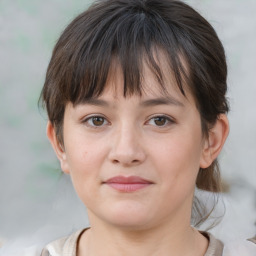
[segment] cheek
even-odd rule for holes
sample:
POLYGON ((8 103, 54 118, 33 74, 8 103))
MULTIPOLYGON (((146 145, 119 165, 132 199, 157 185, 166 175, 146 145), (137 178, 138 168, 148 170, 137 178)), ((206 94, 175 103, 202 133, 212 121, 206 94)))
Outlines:
POLYGON ((104 152, 103 153, 103 149, 94 143, 90 143, 84 140, 75 140, 73 137, 72 143, 69 143, 66 148, 67 163, 68 163, 70 175, 75 189, 80 197, 91 193, 93 189, 93 184, 100 182, 100 178, 99 174, 104 152))
POLYGON ((68 163, 70 167, 70 172, 75 173, 80 173, 81 175, 87 173, 91 173, 95 168, 98 162, 100 162, 100 158, 103 153, 104 149, 99 141, 100 140, 95 140, 87 135, 86 137, 84 134, 76 133, 78 134, 73 133, 73 136, 67 137, 66 151, 67 159, 68 163))
POLYGON ((154 148, 161 153, 157 156, 156 160, 159 165, 158 169, 162 171, 162 179, 169 180, 172 186, 189 187, 193 187, 196 179, 197 174, 199 170, 200 162, 201 150, 200 137, 195 134, 195 137, 189 134, 186 136, 175 136, 166 140, 164 147, 154 148))

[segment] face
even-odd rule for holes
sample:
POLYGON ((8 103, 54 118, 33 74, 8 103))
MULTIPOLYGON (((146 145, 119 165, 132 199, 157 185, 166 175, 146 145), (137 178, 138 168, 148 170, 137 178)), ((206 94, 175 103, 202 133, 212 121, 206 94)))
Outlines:
POLYGON ((74 107, 71 103, 66 106, 64 118, 63 136, 64 142, 63 149, 57 149, 63 171, 70 174, 77 194, 86 206, 91 222, 99 222, 124 228, 135 228, 139 229, 148 228, 176 220, 191 222, 190 218, 195 182, 199 169, 204 163, 204 153, 206 143, 202 136, 200 117, 192 95, 188 92, 183 96, 171 79, 167 79, 168 85, 168 93, 163 94, 151 71, 145 69, 144 92, 141 97, 136 95, 124 98, 122 89, 123 83, 121 72, 117 72, 109 78, 105 90, 101 96, 74 107))

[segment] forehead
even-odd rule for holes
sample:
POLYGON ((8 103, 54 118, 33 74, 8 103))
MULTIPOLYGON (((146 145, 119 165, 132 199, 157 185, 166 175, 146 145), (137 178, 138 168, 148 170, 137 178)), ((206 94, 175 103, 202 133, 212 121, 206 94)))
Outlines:
POLYGON ((125 98, 133 96, 143 96, 162 97, 175 95, 183 99, 183 100, 188 99, 196 102, 192 95, 190 85, 189 74, 190 69, 185 58, 180 52, 174 62, 166 50, 154 45, 148 53, 144 49, 131 62, 131 59, 126 60, 122 58, 122 55, 116 54, 112 54, 106 70, 106 63, 104 62, 104 58, 100 61, 101 65, 99 65, 93 69, 86 70, 82 80, 78 83, 71 87, 70 93, 67 94, 67 99, 66 103, 70 102, 75 106, 82 103, 88 102, 88 100, 98 98, 109 92, 114 98, 122 96, 125 98))
POLYGON ((158 76, 153 68, 147 60, 143 60, 142 64, 142 68, 140 76, 140 83, 138 86, 140 89, 140 91, 126 94, 124 92, 125 82, 123 70, 119 62, 114 58, 110 67, 108 76, 103 90, 99 97, 105 96, 112 97, 116 99, 120 98, 121 95, 127 98, 134 96, 138 96, 142 98, 167 98, 175 100, 175 98, 180 101, 188 101, 194 104, 194 98, 185 82, 185 78, 183 81, 182 80, 184 93, 183 94, 181 90, 178 85, 177 80, 174 73, 170 67, 167 59, 161 52, 156 58, 156 62, 161 72, 161 80, 158 76))

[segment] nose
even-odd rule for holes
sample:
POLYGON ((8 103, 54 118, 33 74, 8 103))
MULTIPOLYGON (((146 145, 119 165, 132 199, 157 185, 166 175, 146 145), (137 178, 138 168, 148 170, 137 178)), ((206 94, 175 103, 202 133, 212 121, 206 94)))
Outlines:
POLYGON ((145 161, 146 157, 146 154, 143 146, 144 146, 142 142, 141 136, 137 130, 136 132, 136 128, 132 127, 124 127, 122 128, 121 128, 117 131, 115 131, 115 135, 113 136, 112 145, 111 149, 109 153, 109 158, 111 162, 115 164, 119 164, 125 166, 131 166, 138 165, 145 161))

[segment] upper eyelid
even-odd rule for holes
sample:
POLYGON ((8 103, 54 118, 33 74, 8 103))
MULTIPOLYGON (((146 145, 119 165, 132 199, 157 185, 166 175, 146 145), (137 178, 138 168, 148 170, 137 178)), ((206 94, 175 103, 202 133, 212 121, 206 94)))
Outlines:
POLYGON ((91 114, 87 115, 81 118, 81 121, 84 122, 94 117, 100 117, 106 119, 104 120, 108 120, 105 115, 101 114, 91 114))
MULTIPOLYGON (((171 117, 170 115, 164 114, 153 114, 155 115, 151 115, 146 118, 146 122, 149 122, 151 119, 159 117, 163 117, 167 119, 170 122, 176 122, 175 118, 171 117)), ((99 114, 101 113, 97 114, 93 114, 87 115, 85 117, 81 118, 81 122, 85 122, 89 120, 94 117, 100 117, 102 118, 109 123, 110 123, 110 122, 107 117, 103 114, 99 114)))
POLYGON ((150 117, 149 115, 148 120, 150 120, 157 117, 161 117, 165 118, 170 121, 175 122, 175 118, 172 117, 168 115, 164 114, 156 114, 151 116, 150 117))
POLYGON ((163 115, 165 114, 159 115, 160 114, 152 116, 150 118, 149 117, 145 123, 147 125, 151 125, 150 123, 154 118, 161 117, 166 119, 166 123, 162 126, 159 126, 155 125, 160 128, 165 128, 169 126, 170 125, 176 124, 176 120, 168 115, 163 115))
POLYGON ((91 114, 93 115, 89 115, 81 119, 81 123, 84 124, 89 127, 97 129, 101 128, 106 125, 109 125, 110 123, 107 118, 103 115, 99 114, 91 114), (100 126, 96 126, 89 124, 89 122, 92 118, 96 118, 94 117, 99 117, 104 119, 104 124, 100 126))

